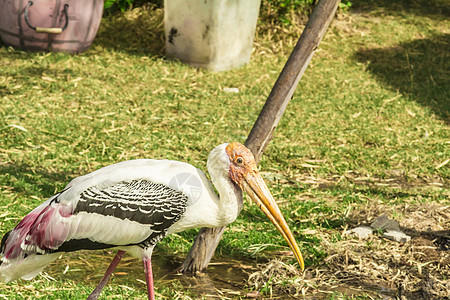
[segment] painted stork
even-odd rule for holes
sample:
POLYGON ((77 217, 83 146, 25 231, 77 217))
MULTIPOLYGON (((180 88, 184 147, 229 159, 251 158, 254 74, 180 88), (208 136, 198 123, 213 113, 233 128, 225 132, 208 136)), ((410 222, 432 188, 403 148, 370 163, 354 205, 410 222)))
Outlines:
POLYGON ((276 203, 259 173, 252 153, 244 145, 237 143, 218 145, 209 155, 207 165, 212 184, 202 171, 189 164, 175 161, 143 159, 122 162, 105 167, 86 175, 74 179, 60 192, 50 198, 31 212, 12 230, 5 234, 1 242, 1 253, 0 276, 5 282, 20 278, 32 279, 48 264, 57 259, 62 253, 85 249, 90 250, 117 247, 119 251, 98 286, 88 299, 96 299, 122 257, 124 250, 143 260, 146 275, 148 295, 149 299, 154 299, 154 291, 151 264, 151 256, 154 246, 166 235, 192 228, 205 227, 217 227, 229 224, 235 220, 243 206, 242 191, 245 190, 251 198, 273 223, 290 246, 302 270, 304 269, 303 259, 297 244, 276 203), (214 187, 218 190, 219 196, 214 192, 214 187))

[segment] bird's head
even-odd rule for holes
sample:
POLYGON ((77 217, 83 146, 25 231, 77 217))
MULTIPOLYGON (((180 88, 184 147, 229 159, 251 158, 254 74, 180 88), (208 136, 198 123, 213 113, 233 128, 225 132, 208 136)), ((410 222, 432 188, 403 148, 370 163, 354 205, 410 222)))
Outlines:
POLYGON ((228 175, 232 182, 233 182, 249 195, 250 197, 267 216, 272 222, 283 236, 292 250, 298 262, 301 269, 304 270, 304 261, 298 246, 279 208, 264 181, 258 171, 255 159, 251 151, 240 143, 235 142, 226 145, 222 145, 218 147, 222 153, 220 155, 228 169, 228 175))

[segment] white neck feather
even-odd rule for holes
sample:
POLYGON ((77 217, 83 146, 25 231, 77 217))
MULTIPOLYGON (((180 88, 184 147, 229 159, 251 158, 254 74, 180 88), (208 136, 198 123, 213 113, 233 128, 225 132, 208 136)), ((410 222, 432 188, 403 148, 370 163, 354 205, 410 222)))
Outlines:
POLYGON ((225 150, 227 144, 222 144, 214 149, 209 156, 207 166, 212 182, 219 194, 219 199, 214 191, 208 191, 209 196, 202 197, 203 201, 199 201, 190 207, 188 207, 189 212, 186 212, 186 216, 180 220, 169 229, 169 234, 190 228, 207 227, 219 227, 227 225, 235 221, 243 206, 242 190, 234 184, 230 179, 229 174, 230 162, 225 150))
POLYGON ((212 181, 219 194, 219 201, 218 206, 217 219, 220 223, 219 226, 227 225, 233 222, 237 217, 243 206, 243 201, 242 192, 240 188, 232 182, 228 174, 229 170, 230 162, 225 150, 225 149, 228 144, 223 144, 216 147, 211 153, 208 158, 207 167, 212 181))

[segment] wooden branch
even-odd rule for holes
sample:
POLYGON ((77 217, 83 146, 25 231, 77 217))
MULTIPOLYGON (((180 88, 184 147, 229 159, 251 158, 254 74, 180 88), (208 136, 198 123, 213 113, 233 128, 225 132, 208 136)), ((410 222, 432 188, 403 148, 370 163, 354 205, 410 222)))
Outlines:
MULTIPOLYGON (((273 133, 279 122, 296 88, 314 53, 317 48, 334 16, 340 0, 319 0, 313 11, 311 16, 301 36, 284 67, 272 90, 247 139, 245 144, 253 153, 258 163, 265 148, 273 137, 273 133)), ((199 233, 184 262, 178 271, 185 273, 194 273, 205 270, 211 259, 225 229, 225 227, 218 228, 202 228, 199 233)))
POLYGON ((202 271, 206 269, 208 265, 214 254, 214 253, 226 227, 210 228, 201 228, 186 258, 182 264, 176 271, 187 274, 194 274, 202 271))
POLYGON ((284 67, 273 88, 249 135, 245 144, 253 153, 258 162, 261 157, 264 150, 272 138, 273 133, 281 118, 293 94, 313 55, 324 35, 335 14, 335 12, 340 1, 338 0, 323 0, 318 2, 301 36, 284 67))

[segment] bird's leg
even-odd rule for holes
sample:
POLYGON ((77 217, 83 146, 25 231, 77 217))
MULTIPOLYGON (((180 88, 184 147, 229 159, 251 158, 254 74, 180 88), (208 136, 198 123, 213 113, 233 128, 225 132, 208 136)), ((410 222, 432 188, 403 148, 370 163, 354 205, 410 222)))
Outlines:
POLYGON ((155 296, 153 279, 152 266, 150 257, 144 257, 143 260, 145 270, 147 286, 148 295, 148 299, 151 300, 155 300, 155 296))
POLYGON ((99 297, 101 292, 105 286, 112 274, 115 269, 122 258, 125 252, 126 251, 120 250, 119 250, 109 266, 100 282, 99 283, 92 293, 88 296, 87 300, 95 300, 99 297))

